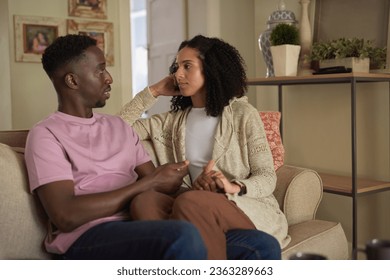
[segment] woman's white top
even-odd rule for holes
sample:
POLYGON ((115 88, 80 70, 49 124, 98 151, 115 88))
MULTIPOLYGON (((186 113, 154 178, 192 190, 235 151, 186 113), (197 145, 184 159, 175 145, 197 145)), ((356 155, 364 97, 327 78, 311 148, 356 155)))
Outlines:
POLYGON ((187 118, 186 128, 185 143, 186 159, 190 161, 189 170, 192 183, 202 173, 203 169, 211 158, 213 150, 215 130, 219 121, 219 117, 207 116, 205 108, 191 108, 187 118))

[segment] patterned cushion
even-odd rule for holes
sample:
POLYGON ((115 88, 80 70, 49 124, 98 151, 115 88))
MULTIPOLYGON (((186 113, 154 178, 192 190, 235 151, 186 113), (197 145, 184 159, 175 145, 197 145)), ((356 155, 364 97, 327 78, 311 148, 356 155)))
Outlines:
POLYGON ((280 125, 281 113, 277 111, 264 111, 259 113, 264 125, 265 130, 272 154, 274 162, 275 171, 284 164, 284 156, 285 152, 281 137, 280 130, 280 125))

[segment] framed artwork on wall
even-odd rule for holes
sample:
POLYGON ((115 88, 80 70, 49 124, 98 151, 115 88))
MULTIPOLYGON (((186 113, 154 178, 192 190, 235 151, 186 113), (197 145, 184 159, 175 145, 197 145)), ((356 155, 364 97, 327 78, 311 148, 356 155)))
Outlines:
POLYGON ((114 64, 114 59, 113 36, 113 23, 108 22, 94 21, 69 20, 67 21, 67 30, 69 34, 80 34, 87 35, 97 40, 97 45, 103 52, 105 56, 107 65, 112 67, 114 64))
POLYGON ((92 18, 99 19, 107 19, 107 0, 68 0, 68 6, 69 16, 80 17, 92 18))
POLYGON ((66 20, 48 17, 26 16, 14 15, 15 52, 15 62, 41 62, 41 56, 47 46, 51 44, 57 37, 65 35, 66 31, 66 20))

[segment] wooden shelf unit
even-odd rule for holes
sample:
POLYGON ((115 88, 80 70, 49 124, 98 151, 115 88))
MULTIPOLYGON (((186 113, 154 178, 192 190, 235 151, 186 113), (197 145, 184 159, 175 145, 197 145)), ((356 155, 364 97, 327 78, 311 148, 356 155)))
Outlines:
MULTIPOLYGON (((352 152, 351 165, 351 176, 342 176, 323 173, 319 173, 323 182, 324 192, 332 193, 337 195, 350 196, 352 199, 352 258, 356 260, 357 256, 357 197, 363 195, 390 190, 390 182, 386 182, 361 178, 358 178, 357 173, 356 116, 356 88, 358 83, 364 83, 385 82, 389 83, 389 92, 390 90, 390 74, 378 73, 345 73, 341 74, 329 74, 319 75, 297 76, 272 77, 266 78, 255 78, 247 80, 249 86, 278 86, 278 101, 279 111, 283 113, 283 86, 318 84, 350 84, 351 92, 351 148, 352 152)), ((281 133, 283 137, 283 118, 281 124, 281 133)))
MULTIPOLYGON (((352 187, 352 180, 351 176, 342 176, 324 173, 318 172, 323 182, 324 193, 325 192, 331 193, 348 196, 352 196, 353 192, 352 187)), ((357 182, 357 192, 356 190, 357 195, 361 195, 390 190, 390 182, 381 181, 373 180, 362 178, 358 178, 356 182, 357 182)))

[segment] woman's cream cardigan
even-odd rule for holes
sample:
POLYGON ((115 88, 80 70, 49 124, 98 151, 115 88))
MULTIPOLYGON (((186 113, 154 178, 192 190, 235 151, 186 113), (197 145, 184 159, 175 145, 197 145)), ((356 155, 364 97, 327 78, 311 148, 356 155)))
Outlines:
MULTIPOLYGON (((257 229, 264 231, 276 237, 283 248, 290 242, 287 220, 280 208, 273 194, 276 182, 276 177, 271 153, 261 119, 257 110, 248 102, 246 97, 233 99, 223 112, 216 131, 212 156, 216 163, 214 169, 219 170, 230 180, 246 187, 247 193, 242 196, 227 194, 228 198, 236 203, 252 221, 257 229)), ((149 140, 153 143, 155 154, 159 164, 170 162, 179 162, 185 160, 185 128, 187 115, 191 108, 182 111, 157 114, 145 119, 139 117, 157 101, 147 87, 122 108, 120 116, 136 130, 141 140, 149 140)), ((183 181, 187 186, 191 186, 190 177, 186 176, 183 181)))

